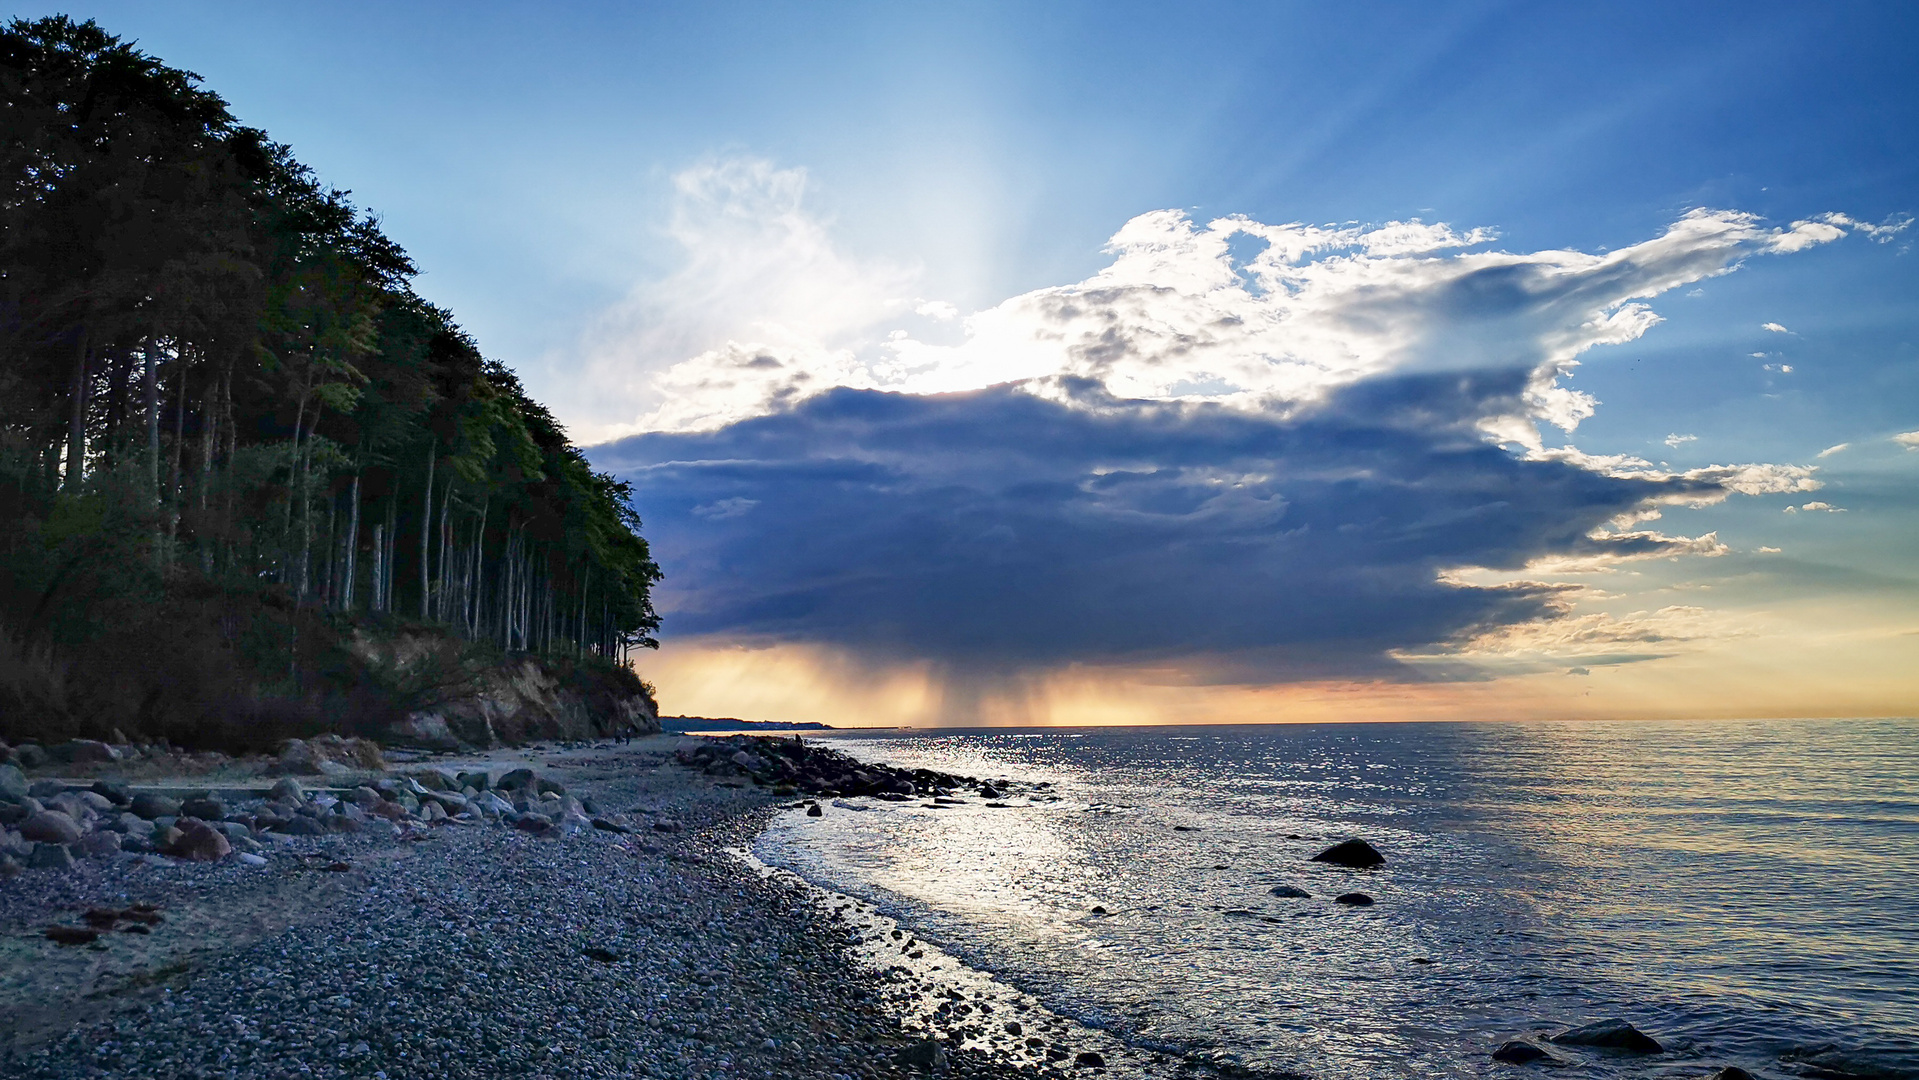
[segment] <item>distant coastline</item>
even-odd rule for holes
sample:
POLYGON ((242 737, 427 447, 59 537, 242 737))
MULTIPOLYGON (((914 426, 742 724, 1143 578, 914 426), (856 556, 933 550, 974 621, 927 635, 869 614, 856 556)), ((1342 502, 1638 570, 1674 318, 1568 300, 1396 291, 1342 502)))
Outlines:
POLYGON ((668 732, 754 731, 777 730, 836 730, 832 725, 816 722, 751 721, 732 718, 715 718, 688 716, 673 716, 660 718, 662 730, 668 732))

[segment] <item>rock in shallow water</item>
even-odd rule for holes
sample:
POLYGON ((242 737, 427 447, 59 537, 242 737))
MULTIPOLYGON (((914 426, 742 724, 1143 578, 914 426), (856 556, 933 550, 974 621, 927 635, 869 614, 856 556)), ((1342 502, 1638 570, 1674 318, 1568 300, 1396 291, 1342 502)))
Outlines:
POLYGON ((1307 891, 1294 886, 1281 884, 1274 886, 1269 890, 1270 895, 1281 898, 1310 898, 1311 894, 1307 891))
POLYGON ((1362 839, 1355 838, 1344 841, 1329 848, 1312 857, 1311 861, 1320 862, 1352 868, 1370 868, 1382 865, 1385 861, 1382 855, 1371 845, 1362 839))
POLYGON ((1372 906, 1376 901, 1366 893, 1352 892, 1339 895, 1335 899, 1335 903, 1357 907, 1372 906))
POLYGON ((1661 1044, 1623 1019, 1613 1018, 1572 1029, 1549 1037, 1549 1041, 1559 1044, 1621 1050, 1641 1054, 1656 1054, 1664 1052, 1661 1044))
POLYGON ((1492 1054, 1492 1060, 1508 1064, 1520 1065, 1542 1062, 1553 1064, 1559 1063, 1557 1058, 1538 1046, 1522 1040, 1511 1040, 1500 1045, 1492 1054))

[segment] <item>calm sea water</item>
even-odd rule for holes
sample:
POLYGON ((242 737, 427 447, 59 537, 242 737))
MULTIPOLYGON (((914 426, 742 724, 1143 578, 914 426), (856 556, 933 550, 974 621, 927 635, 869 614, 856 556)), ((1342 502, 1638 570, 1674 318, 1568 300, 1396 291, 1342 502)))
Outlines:
POLYGON ((755 846, 760 859, 872 902, 967 963, 1132 1041, 1325 1078, 1482 1076, 1504 1071, 1487 1057, 1501 1040, 1619 1015, 1662 1040, 1670 1052, 1646 1060, 1577 1054, 1570 1075, 1684 1077, 1734 1063, 1762 1076, 1919 1076, 1919 722, 1906 720, 1576 724, 1403 724, 849 733, 831 736, 835 746, 870 760, 1051 785, 1056 801, 1011 798, 1009 807, 878 804, 875 812, 781 817, 755 846), (1364 836, 1387 855, 1383 869, 1348 872, 1306 860, 1345 836, 1364 836), (1341 908, 1330 897, 1358 889, 1378 899, 1372 908, 1341 908), (1312 899, 1273 898, 1275 884, 1303 887, 1312 899))

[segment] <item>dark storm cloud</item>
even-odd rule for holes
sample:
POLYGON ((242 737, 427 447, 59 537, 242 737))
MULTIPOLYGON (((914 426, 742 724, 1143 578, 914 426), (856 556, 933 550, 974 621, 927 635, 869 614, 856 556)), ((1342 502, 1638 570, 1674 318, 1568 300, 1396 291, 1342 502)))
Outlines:
POLYGON ((1715 491, 1700 480, 1616 478, 1564 461, 1524 460, 1486 443, 1476 421, 1516 410, 1529 374, 1520 371, 1391 377, 1352 385, 1320 404, 1283 418, 1214 406, 1114 400, 1090 383, 1066 385, 1067 404, 1009 387, 928 397, 838 388, 783 411, 707 432, 643 434, 594 449, 595 462, 629 480, 667 574, 668 632, 828 643, 887 658, 923 658, 956 668, 998 669, 1211 655, 1275 679, 1391 671, 1389 654, 1554 614, 1559 591, 1551 586, 1472 588, 1442 583, 1439 572, 1464 565, 1516 569, 1544 555, 1652 555, 1680 545, 1649 533, 1593 540, 1588 533, 1651 499, 1715 491))

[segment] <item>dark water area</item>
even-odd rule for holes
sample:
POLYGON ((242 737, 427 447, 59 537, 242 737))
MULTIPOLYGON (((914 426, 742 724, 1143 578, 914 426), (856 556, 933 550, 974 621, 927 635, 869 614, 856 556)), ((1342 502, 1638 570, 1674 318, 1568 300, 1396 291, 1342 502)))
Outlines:
POLYGON ((1051 785, 1052 797, 934 809, 913 803, 778 819, 755 847, 760 859, 870 901, 963 960, 1037 996, 1055 1010, 1169 1051, 1324 1078, 1485 1076, 1511 1070, 1488 1059, 1498 1043, 1617 1015, 1659 1038, 1668 1052, 1647 1058, 1553 1047, 1570 1065, 1555 1075, 1688 1077, 1736 1064, 1762 1077, 1919 1077, 1919 722, 1909 720, 1763 722, 1305 725, 830 733, 832 744, 866 759, 1051 785), (1364 836, 1386 854, 1385 866, 1362 872, 1308 862, 1310 855, 1344 836, 1364 836), (1376 898, 1372 907, 1344 908, 1331 897, 1356 890, 1376 898), (1276 884, 1307 890, 1308 899, 1273 897, 1276 884))

